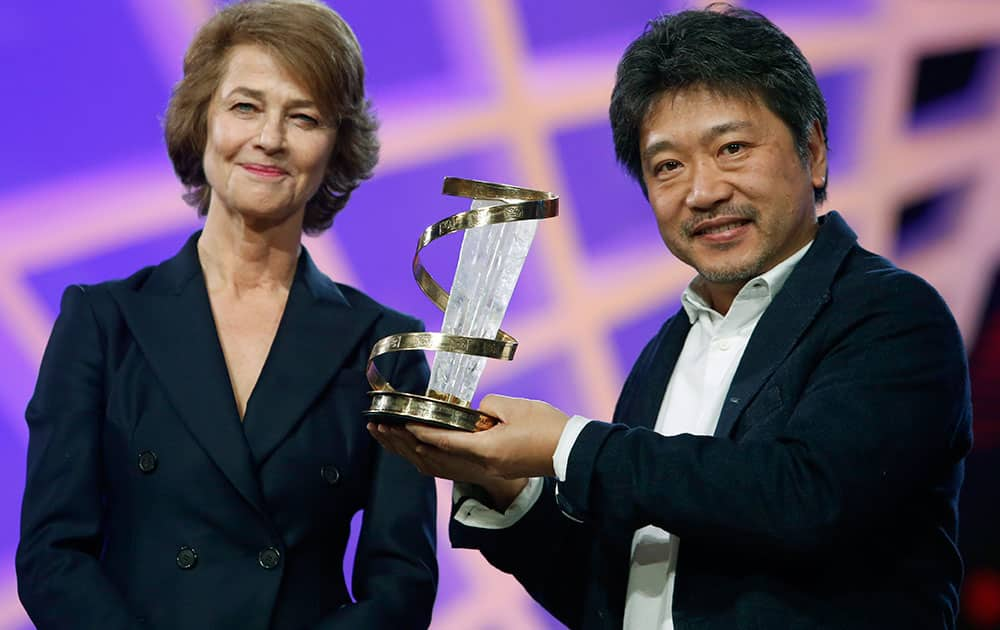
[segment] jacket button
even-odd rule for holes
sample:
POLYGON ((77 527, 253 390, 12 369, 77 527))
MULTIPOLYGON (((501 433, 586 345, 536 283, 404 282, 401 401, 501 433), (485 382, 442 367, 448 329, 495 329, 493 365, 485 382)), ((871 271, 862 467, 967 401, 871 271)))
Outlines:
POLYGON ((279 550, 272 546, 261 551, 258 555, 258 561, 261 567, 268 570, 273 569, 278 566, 280 559, 280 554, 279 550))
POLYGON ((328 465, 323 465, 320 472, 323 479, 330 485, 336 485, 340 479, 340 474, 338 469, 334 465, 326 464, 328 465))
POLYGON ((176 562, 178 567, 185 570, 192 569, 197 564, 198 556, 196 551, 192 548, 188 546, 182 546, 178 551, 176 558, 176 562))
POLYGON ((153 472, 157 466, 157 456, 155 452, 150 450, 146 450, 139 453, 138 460, 138 467, 140 471, 147 474, 153 472))

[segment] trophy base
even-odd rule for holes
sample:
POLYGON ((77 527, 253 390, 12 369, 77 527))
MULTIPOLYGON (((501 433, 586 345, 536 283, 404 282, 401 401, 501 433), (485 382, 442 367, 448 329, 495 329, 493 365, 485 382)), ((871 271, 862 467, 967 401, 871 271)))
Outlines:
POLYGON ((467 407, 424 396, 393 391, 371 391, 372 402, 370 408, 363 413, 378 422, 395 423, 418 422, 438 427, 473 432, 489 429, 499 423, 498 419, 467 407))

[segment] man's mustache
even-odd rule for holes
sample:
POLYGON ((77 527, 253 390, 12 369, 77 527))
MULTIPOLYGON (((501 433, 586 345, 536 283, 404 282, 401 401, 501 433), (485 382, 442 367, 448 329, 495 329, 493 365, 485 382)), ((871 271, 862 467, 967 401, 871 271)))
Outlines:
POLYGON ((733 218, 747 220, 755 222, 759 215, 758 210, 751 205, 747 204, 741 205, 727 205, 719 206, 705 213, 687 220, 682 224, 681 229, 684 236, 690 238, 707 223, 722 218, 733 218))

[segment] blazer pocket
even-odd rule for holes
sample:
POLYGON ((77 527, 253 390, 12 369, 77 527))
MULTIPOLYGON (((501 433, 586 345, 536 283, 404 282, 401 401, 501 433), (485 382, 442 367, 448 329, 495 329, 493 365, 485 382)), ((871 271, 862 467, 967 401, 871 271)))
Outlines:
POLYGON ((778 423, 782 415, 784 401, 780 387, 775 384, 764 388, 756 398, 746 409, 739 423, 739 436, 764 437, 775 435, 779 429, 778 423))
POLYGON ((782 407, 783 397, 779 386, 776 384, 765 388, 762 392, 758 402, 750 407, 755 415, 759 415, 765 417, 782 407))

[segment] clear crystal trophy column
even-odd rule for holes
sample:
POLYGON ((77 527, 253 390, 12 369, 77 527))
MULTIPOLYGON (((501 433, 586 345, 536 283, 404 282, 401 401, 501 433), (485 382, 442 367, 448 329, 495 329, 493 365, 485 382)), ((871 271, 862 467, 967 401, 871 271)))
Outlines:
MULTIPOLYGON (((537 228, 537 219, 470 228, 465 231, 459 259, 442 328, 443 334, 482 338, 494 338, 498 332, 537 228)), ((486 357, 442 351, 436 354, 432 367, 428 396, 467 406, 471 401, 486 363, 486 357)), ((473 210, 495 205, 499 202, 475 200, 471 205, 473 210)))
POLYGON ((473 199, 471 210, 444 219, 427 228, 419 241, 413 262, 414 277, 425 294, 446 312, 441 333, 404 333, 384 338, 375 345, 369 359, 368 375, 372 388, 372 405, 366 415, 379 417, 380 421, 414 421, 472 431, 488 428, 496 423, 495 419, 469 407, 488 357, 512 360, 517 341, 499 329, 540 220, 558 215, 558 198, 550 193, 486 182, 445 178, 444 193, 473 199), (382 378, 374 364, 375 356, 403 350, 436 350, 428 391, 422 395, 397 391, 382 378), (438 237, 465 230, 450 297, 427 272, 419 260, 420 250, 438 237))

